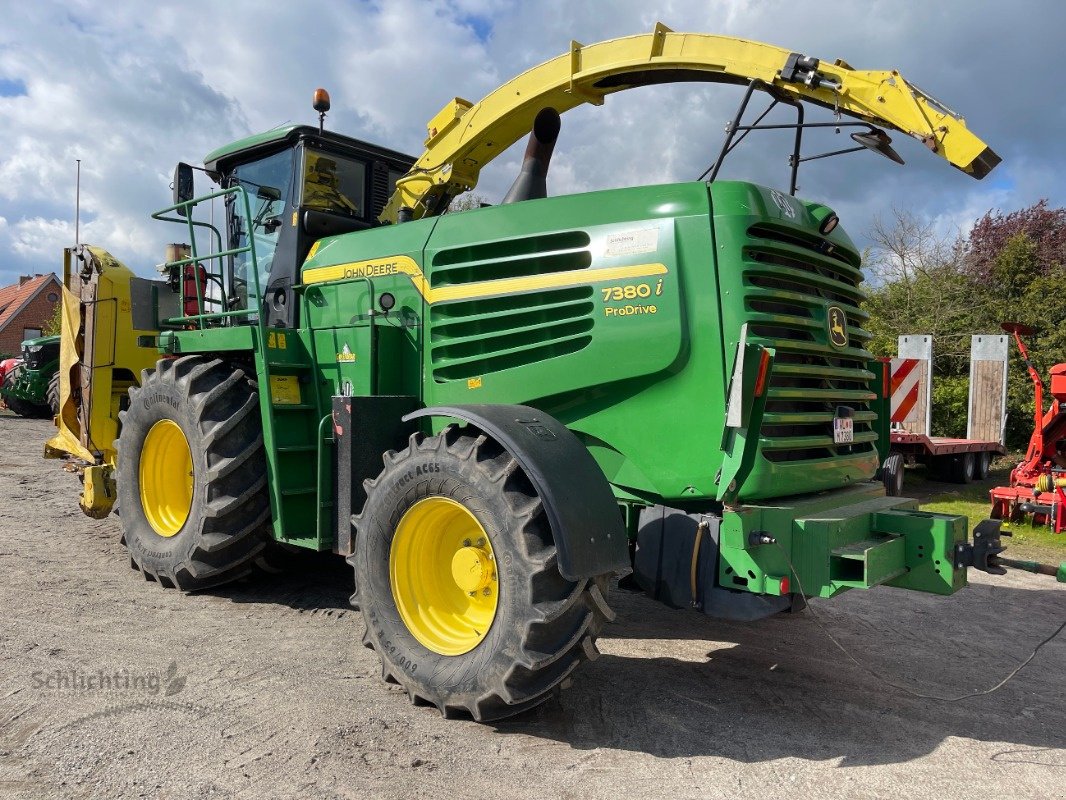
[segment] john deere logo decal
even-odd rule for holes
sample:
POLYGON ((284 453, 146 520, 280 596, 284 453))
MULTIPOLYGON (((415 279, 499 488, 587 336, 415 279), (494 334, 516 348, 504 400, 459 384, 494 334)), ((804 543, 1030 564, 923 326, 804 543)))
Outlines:
POLYGON ((844 312, 838 307, 832 306, 828 308, 827 321, 830 341, 835 346, 841 348, 846 347, 848 343, 848 337, 846 328, 847 322, 844 312))

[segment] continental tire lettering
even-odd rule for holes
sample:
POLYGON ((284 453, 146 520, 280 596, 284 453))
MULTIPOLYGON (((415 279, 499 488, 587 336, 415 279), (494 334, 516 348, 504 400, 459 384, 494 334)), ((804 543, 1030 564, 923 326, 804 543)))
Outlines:
POLYGON ((412 470, 410 470, 399 479, 397 483, 399 486, 403 486, 414 480, 417 477, 442 472, 441 464, 437 462, 430 462, 430 463, 418 465, 412 470))
POLYGON ((168 395, 158 393, 144 397, 143 405, 146 410, 161 402, 166 404, 176 409, 178 408, 178 400, 168 395))
POLYGON ((658 309, 656 305, 626 305, 619 307, 605 307, 604 310, 605 317, 625 317, 639 315, 656 314, 658 309))

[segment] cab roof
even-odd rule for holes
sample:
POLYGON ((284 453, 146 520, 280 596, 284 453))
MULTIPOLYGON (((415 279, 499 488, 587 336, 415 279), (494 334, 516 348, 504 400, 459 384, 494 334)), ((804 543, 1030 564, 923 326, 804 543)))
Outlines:
POLYGON ((326 144, 335 144, 359 150, 367 155, 404 164, 405 171, 414 161, 414 157, 338 133, 328 130, 324 131, 320 134, 317 127, 306 125, 287 125, 241 139, 212 151, 204 157, 204 166, 209 173, 219 173, 219 163, 230 161, 235 157, 260 151, 269 151, 286 143, 294 144, 301 138, 309 137, 326 144))

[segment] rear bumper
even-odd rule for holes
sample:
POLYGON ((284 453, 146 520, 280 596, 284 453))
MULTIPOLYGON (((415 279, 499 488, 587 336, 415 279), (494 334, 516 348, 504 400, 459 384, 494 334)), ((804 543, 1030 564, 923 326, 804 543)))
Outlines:
POLYGON ((966 567, 956 567, 955 548, 968 540, 966 517, 917 511, 917 500, 885 496, 882 484, 860 483, 851 488, 777 502, 728 508, 723 514, 719 582, 724 587, 768 594, 800 592, 809 597, 831 597, 849 589, 886 585, 938 594, 951 594, 966 585, 966 567))

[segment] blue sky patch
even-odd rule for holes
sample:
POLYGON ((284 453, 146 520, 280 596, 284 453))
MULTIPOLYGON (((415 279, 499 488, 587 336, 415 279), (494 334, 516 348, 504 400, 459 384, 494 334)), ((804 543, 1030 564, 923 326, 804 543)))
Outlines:
POLYGON ((485 17, 472 15, 468 15, 460 18, 460 22, 473 30, 479 41, 486 42, 492 34, 492 21, 485 17))
POLYGON ((27 95, 27 89, 25 83, 19 79, 0 77, 0 97, 15 97, 27 95))

